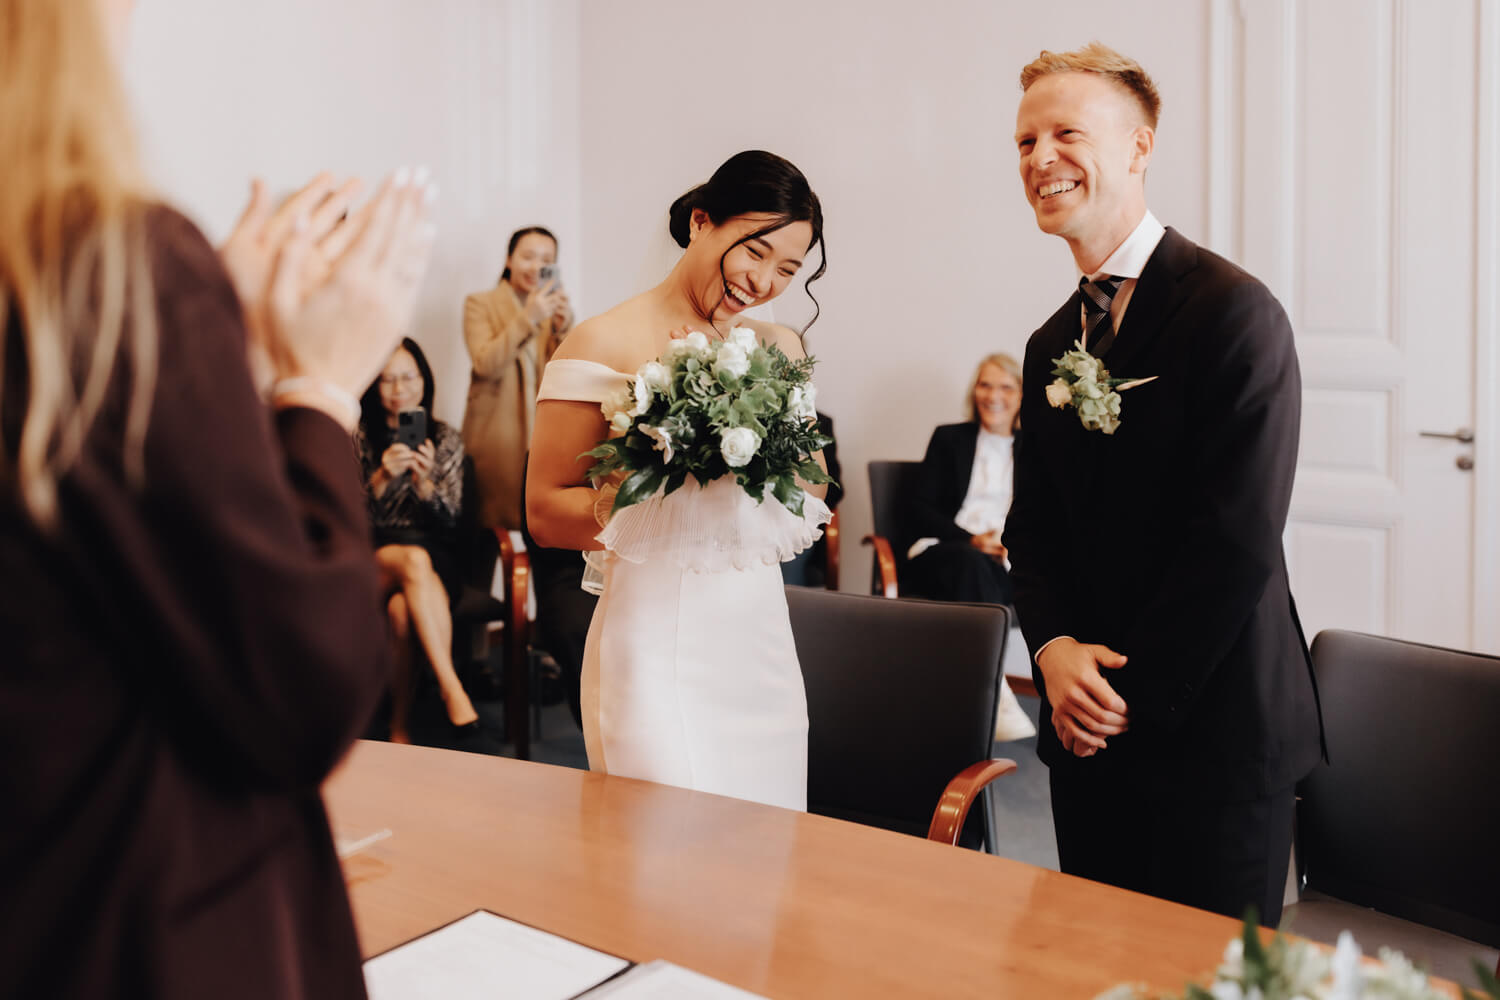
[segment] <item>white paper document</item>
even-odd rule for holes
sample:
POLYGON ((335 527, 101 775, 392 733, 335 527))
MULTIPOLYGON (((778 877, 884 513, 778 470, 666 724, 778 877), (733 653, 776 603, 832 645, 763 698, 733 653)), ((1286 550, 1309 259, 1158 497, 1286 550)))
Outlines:
POLYGON ((658 960, 640 965, 585 994, 586 1000, 598 1000, 603 997, 612 1000, 765 1000, 759 994, 755 994, 662 960, 658 960))
POLYGON ((631 964, 625 960, 486 911, 477 911, 459 920, 364 962, 365 981, 371 1000, 491 1000, 500 996, 517 1000, 568 1000, 603 982, 631 964))

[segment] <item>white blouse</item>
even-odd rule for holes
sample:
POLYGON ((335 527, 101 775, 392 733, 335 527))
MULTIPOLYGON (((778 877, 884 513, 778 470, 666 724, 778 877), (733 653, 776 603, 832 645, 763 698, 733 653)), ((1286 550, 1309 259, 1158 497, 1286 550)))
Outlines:
MULTIPOLYGON (((954 523, 961 529, 975 535, 1003 529, 1012 498, 1013 472, 1013 439, 1011 435, 988 432, 981 427, 978 433, 975 456, 965 499, 954 519, 954 523)), ((937 543, 938 538, 923 538, 917 540, 908 551, 908 559, 913 558, 937 543)))

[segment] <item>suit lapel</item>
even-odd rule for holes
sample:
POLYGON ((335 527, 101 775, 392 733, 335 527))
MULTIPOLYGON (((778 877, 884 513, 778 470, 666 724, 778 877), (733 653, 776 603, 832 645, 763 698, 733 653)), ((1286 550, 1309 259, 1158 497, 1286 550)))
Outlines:
POLYGON ((1106 356, 1106 365, 1114 377, 1149 377, 1154 372, 1136 372, 1130 368, 1130 363, 1158 338, 1183 299, 1182 279, 1198 265, 1198 247, 1169 226, 1138 280, 1113 346, 1106 356))

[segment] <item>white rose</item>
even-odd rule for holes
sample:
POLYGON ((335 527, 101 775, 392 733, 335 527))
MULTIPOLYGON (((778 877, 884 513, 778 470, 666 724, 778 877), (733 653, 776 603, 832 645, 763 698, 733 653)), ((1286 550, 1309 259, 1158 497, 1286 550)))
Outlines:
POLYGON ((754 331, 748 327, 742 326, 736 326, 729 331, 727 340, 737 345, 748 354, 759 346, 759 341, 754 331))
POLYGON ((741 467, 748 463, 755 453, 760 442, 759 437, 749 428, 740 427, 726 430, 721 436, 721 453, 727 465, 733 468, 741 467))
POLYGON ((1046 387, 1046 398, 1049 404, 1056 408, 1064 407, 1071 401, 1072 395, 1071 389, 1067 382, 1059 377, 1046 387))
POLYGON ((674 452, 672 439, 667 428, 663 426, 645 426, 641 428, 642 433, 653 440, 655 449, 663 452, 662 464, 669 464, 672 460, 674 452))
POLYGON ((737 344, 731 341, 724 341, 719 347, 713 369, 716 376, 726 372, 736 378, 744 377, 749 368, 750 363, 748 353, 737 344))
POLYGON ((795 420, 816 420, 815 400, 816 396, 816 388, 810 383, 805 386, 796 386, 791 389, 788 395, 787 406, 787 418, 795 420))
POLYGON ((651 361, 642 366, 640 373, 649 388, 654 391, 665 391, 671 383, 671 370, 665 365, 657 361, 651 361))
POLYGON ((619 410, 610 418, 610 425, 613 430, 620 433, 628 431, 634 420, 626 410, 619 410))
POLYGON ((634 378, 632 385, 633 400, 634 404, 629 411, 630 416, 634 417, 644 414, 650 406, 652 395, 652 391, 643 375, 637 374, 634 378))
POLYGON ((694 351, 700 353, 707 352, 709 348, 709 342, 707 336, 701 332, 693 330, 684 338, 684 342, 694 351))

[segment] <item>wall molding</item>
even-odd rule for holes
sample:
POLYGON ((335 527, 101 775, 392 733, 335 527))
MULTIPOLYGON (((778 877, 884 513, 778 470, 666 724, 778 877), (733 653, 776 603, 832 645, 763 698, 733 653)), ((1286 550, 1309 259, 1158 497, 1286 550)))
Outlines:
POLYGON ((1474 375, 1475 461, 1473 584, 1473 643, 1477 650, 1500 655, 1500 538, 1496 515, 1500 512, 1500 400, 1495 389, 1500 383, 1500 244, 1500 200, 1491 181, 1500 174, 1500 0, 1478 0, 1477 62, 1479 77, 1476 131, 1477 141, 1475 283, 1476 292, 1475 313, 1476 354, 1474 375))

